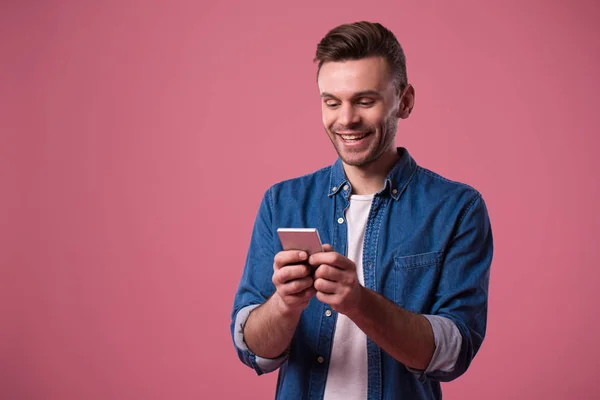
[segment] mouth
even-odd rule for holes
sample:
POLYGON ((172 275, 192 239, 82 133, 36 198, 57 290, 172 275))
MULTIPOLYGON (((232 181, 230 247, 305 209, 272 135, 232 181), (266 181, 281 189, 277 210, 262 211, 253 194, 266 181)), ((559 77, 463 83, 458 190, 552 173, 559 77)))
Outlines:
POLYGON ((345 143, 352 144, 357 143, 359 142, 370 134, 370 132, 350 133, 345 134, 339 133, 336 132, 337 135, 342 138, 342 139, 345 143))

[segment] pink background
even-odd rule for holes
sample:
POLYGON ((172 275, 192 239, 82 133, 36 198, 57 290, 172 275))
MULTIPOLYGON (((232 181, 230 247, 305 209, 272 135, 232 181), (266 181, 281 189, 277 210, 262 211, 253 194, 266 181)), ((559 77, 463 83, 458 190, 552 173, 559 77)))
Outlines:
POLYGON ((282 2, 152 2, 4 1, 0 7, 0 188, 0 399, 272 399, 276 374, 259 377, 237 360, 229 334, 229 315, 259 201, 267 187, 279 180, 306 173, 333 162, 336 156, 322 128, 313 57, 317 42, 333 25, 363 19, 380 21, 396 33, 407 54, 409 79, 417 89, 415 113, 400 125, 397 144, 407 146, 419 163, 448 177, 470 183, 485 195, 493 225, 496 251, 492 269, 488 335, 470 370, 459 380, 443 385, 446 399, 593 399, 600 393, 598 372, 600 325, 598 311, 600 217, 596 207, 600 199, 598 178, 600 6, 596 1, 405 1, 373 2, 313 0, 285 7, 282 2))

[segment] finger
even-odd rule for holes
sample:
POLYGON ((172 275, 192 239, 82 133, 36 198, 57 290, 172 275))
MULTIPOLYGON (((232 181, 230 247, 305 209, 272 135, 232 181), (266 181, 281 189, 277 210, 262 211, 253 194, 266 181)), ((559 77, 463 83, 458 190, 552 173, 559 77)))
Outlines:
POLYGON ((330 265, 326 264, 321 264, 316 270, 314 276, 315 279, 322 278, 331 281, 340 282, 344 281, 345 271, 330 265))
POLYGON ((355 264, 349 259, 334 251, 330 251, 328 252, 322 252, 311 255, 308 261, 311 265, 316 266, 323 264, 327 264, 341 269, 348 270, 355 270, 356 268, 355 264))
POLYGON ((314 288, 319 292, 323 293, 332 294, 336 293, 336 290, 339 285, 338 283, 334 282, 321 278, 314 280, 314 288))
POLYGON ((317 291, 314 287, 315 286, 312 286, 305 290, 305 291, 308 298, 310 298, 316 295, 317 291))
POLYGON ((297 305, 308 302, 317 292, 312 286, 298 293, 293 294, 285 296, 284 299, 288 305, 297 305))
POLYGON ((312 277, 309 276, 304 278, 292 280, 279 286, 278 289, 282 296, 287 296, 299 293, 306 289, 311 287, 314 281, 312 277))
POLYGON ((339 296, 335 294, 330 294, 318 291, 317 290, 316 297, 317 299, 323 303, 327 304, 331 306, 335 309, 339 302, 338 303, 338 298, 339 296))
POLYGON ((317 292, 317 290, 312 286, 310 286, 310 287, 296 294, 292 295, 292 296, 296 297, 302 301, 310 300, 317 292))
POLYGON ((323 247, 323 251, 325 252, 329 252, 334 251, 332 246, 329 244, 325 244, 321 247, 323 247))
POLYGON ((272 280, 275 285, 284 284, 287 282, 297 279, 300 279, 308 276, 312 273, 311 267, 303 264, 301 265, 295 264, 297 265, 288 265, 284 268, 277 269, 274 273, 272 280))
POLYGON ((277 270, 287 265, 300 263, 306 260, 308 256, 306 252, 302 251, 292 250, 282 251, 276 254, 274 258, 274 269, 277 270))

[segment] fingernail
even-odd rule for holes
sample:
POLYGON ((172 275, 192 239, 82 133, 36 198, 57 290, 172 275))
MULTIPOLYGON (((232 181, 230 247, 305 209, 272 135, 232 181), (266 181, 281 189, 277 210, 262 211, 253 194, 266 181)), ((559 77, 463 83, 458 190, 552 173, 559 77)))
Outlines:
POLYGON ((299 255, 300 259, 305 259, 307 257, 307 253, 305 252, 299 252, 299 255))

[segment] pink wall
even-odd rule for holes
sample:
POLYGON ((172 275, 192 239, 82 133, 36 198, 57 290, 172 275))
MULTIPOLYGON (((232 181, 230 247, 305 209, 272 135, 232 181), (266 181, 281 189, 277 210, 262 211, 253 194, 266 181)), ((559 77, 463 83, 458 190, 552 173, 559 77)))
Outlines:
POLYGON ((4 1, 0 7, 0 181, 3 192, 0 201, 0 399, 265 399, 273 396, 276 375, 257 377, 237 360, 228 332, 229 314, 258 204, 265 189, 276 181, 312 171, 333 161, 335 154, 322 129, 313 58, 316 43, 333 25, 363 19, 381 21, 397 34, 407 53, 409 78, 416 88, 416 107, 410 119, 401 123, 397 143, 408 147, 419 163, 453 179, 469 182, 484 194, 493 223, 496 251, 492 271, 488 337, 468 374, 444 387, 446 399, 592 399, 600 393, 598 370, 600 326, 597 308, 600 276, 598 152, 600 7, 595 1, 457 1, 326 2, 311 0, 290 8, 277 1, 229 4, 189 2, 83 2, 80 1, 4 1))

